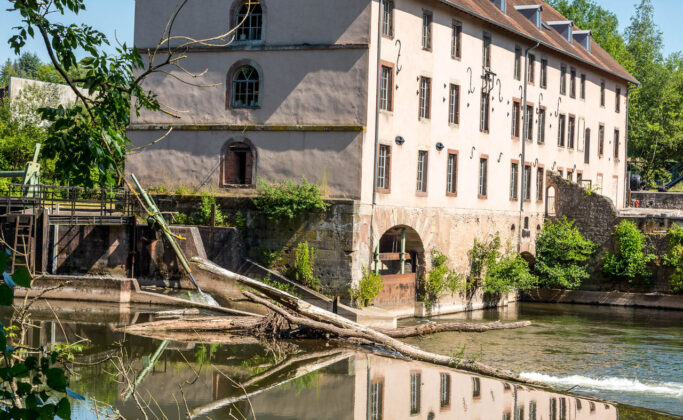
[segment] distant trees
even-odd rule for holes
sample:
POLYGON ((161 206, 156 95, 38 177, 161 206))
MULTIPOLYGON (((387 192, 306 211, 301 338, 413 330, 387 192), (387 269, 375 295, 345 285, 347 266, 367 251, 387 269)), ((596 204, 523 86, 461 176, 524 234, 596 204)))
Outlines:
POLYGON ((629 158, 635 172, 641 173, 653 186, 670 178, 669 168, 672 163, 683 160, 683 56, 680 51, 664 57, 662 35, 654 20, 654 8, 651 0, 643 0, 637 5, 630 23, 622 35, 618 30, 618 20, 615 14, 598 6, 593 0, 548 0, 551 5, 582 28, 592 30, 595 40, 636 78, 641 82, 641 86, 630 88, 629 125, 629 158))
MULTIPOLYGON (((8 84, 10 77, 16 77, 54 83, 65 83, 56 68, 50 63, 44 63, 35 53, 25 52, 15 61, 7 60, 0 68, 0 87, 4 87, 8 84)), ((70 74, 75 78, 80 74, 80 70, 76 69, 70 74)))

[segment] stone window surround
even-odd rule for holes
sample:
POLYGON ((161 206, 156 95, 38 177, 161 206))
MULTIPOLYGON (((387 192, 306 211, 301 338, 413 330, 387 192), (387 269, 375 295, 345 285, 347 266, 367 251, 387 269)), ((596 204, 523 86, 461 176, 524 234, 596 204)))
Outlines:
POLYGON ((245 137, 237 136, 231 138, 225 142, 221 149, 220 162, 220 188, 231 188, 252 189, 256 187, 257 172, 258 152, 252 141, 245 137), (231 184, 225 182, 225 158, 231 146, 239 143, 244 144, 250 147, 252 155, 252 165, 251 184, 231 184))
POLYGON ((230 68, 227 74, 226 85, 226 110, 231 109, 249 110, 260 109, 263 103, 264 87, 264 82, 263 71, 260 65, 251 59, 242 59, 234 63, 230 68), (255 69, 259 77, 259 84, 258 105, 251 107, 232 107, 232 98, 233 78, 236 72, 244 66, 250 66, 255 69))

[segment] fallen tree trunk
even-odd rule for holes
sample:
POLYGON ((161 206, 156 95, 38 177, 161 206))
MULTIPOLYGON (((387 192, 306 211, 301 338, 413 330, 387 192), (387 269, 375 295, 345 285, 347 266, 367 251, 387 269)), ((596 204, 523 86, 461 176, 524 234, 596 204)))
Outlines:
POLYGON ((252 330, 262 324, 265 318, 259 317, 197 317, 195 318, 187 318, 168 320, 155 321, 127 326, 117 329, 117 331, 131 333, 172 332, 224 332, 240 330, 252 330))
POLYGON ((491 367, 479 362, 441 355, 425 351, 370 328, 344 318, 338 315, 314 306, 290 294, 257 281, 226 270, 204 259, 196 257, 193 261, 199 268, 215 275, 241 283, 259 291, 298 314, 303 316, 295 316, 268 300, 245 291, 244 295, 256 303, 262 304, 283 317, 290 323, 310 328, 343 338, 352 338, 364 340, 391 348, 404 355, 413 359, 490 376, 506 380, 531 383, 512 373, 491 367))
POLYGON ((526 321, 507 323, 497 321, 489 323, 469 323, 461 322, 439 323, 432 323, 424 324, 412 327, 407 327, 396 329, 378 329, 376 330, 393 338, 405 338, 430 334, 445 332, 484 332, 493 330, 510 329, 516 329, 526 327, 532 324, 530 321, 526 321))

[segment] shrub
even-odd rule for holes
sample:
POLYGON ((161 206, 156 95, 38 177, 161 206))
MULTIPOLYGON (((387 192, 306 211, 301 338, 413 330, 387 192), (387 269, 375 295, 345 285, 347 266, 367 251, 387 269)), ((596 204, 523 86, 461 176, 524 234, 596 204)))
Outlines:
POLYGON ((371 305, 374 298, 376 298, 383 288, 384 286, 381 275, 377 274, 372 271, 368 271, 363 265, 362 270, 363 276, 357 287, 355 287, 349 290, 350 295, 359 306, 364 307, 371 305))
POLYGON ((268 268, 280 268, 282 265, 282 258, 283 250, 272 250, 265 247, 260 247, 259 250, 258 261, 263 265, 268 268))
POLYGON ((450 270, 447 265, 448 259, 444 254, 437 250, 432 250, 432 267, 423 281, 423 293, 422 298, 427 308, 431 307, 445 291, 449 291, 453 294, 464 291, 464 282, 463 276, 458 273, 454 270, 450 270))
POLYGON ((475 237, 473 247, 469 252, 471 264, 470 276, 474 286, 477 281, 481 280, 482 276, 485 272, 486 268, 496 262, 499 256, 500 240, 499 235, 491 236, 487 241, 481 241, 475 237))
POLYGON ((617 227, 613 235, 616 241, 614 253, 608 253, 603 260, 603 272, 609 276, 616 278, 624 278, 631 282, 638 277, 649 278, 650 274, 647 269, 647 263, 655 259, 655 255, 646 252, 646 235, 641 232, 633 222, 623 220, 617 227))
POLYGON ((527 261, 519 255, 508 254, 503 256, 491 264, 488 268, 482 287, 485 292, 491 294, 506 294, 513 290, 528 290, 536 288, 538 281, 537 277, 530 272, 527 261))
POLYGON ((261 282, 267 285, 290 294, 291 295, 296 297, 300 297, 297 291, 297 288, 291 284, 282 282, 275 280, 271 279, 269 273, 265 278, 261 279, 261 282))
POLYGON ((670 293, 683 294, 683 227, 675 224, 668 232, 667 235, 669 238, 668 252, 663 259, 665 264, 674 268, 674 272, 670 280, 670 293))
POLYGON ((258 196, 253 200, 258 210, 270 219, 279 220, 285 219, 290 221, 303 212, 316 211, 325 211, 328 206, 323 199, 318 185, 308 182, 303 177, 301 183, 296 183, 290 180, 275 184, 268 183, 261 179, 258 182, 258 196))
POLYGON ((315 254, 315 247, 309 247, 308 242, 302 242, 298 244, 295 254, 294 272, 295 279, 302 284, 315 290, 320 290, 320 281, 314 276, 315 254))
POLYGON ((546 222, 542 231, 536 241, 536 250, 537 256, 535 266, 535 271, 539 278, 539 286, 548 288, 557 287, 571 289, 578 287, 589 275, 587 269, 587 262, 595 250, 595 244, 583 236, 574 225, 574 223, 569 221, 565 217, 560 220, 546 222))
POLYGON ((208 192, 210 193, 203 192, 201 196, 201 203, 199 209, 197 213, 197 217, 199 224, 204 225, 211 225, 211 216, 212 206, 216 206, 215 217, 215 225, 220 226, 225 224, 225 218, 219 206, 217 206, 216 195, 212 192, 208 192))

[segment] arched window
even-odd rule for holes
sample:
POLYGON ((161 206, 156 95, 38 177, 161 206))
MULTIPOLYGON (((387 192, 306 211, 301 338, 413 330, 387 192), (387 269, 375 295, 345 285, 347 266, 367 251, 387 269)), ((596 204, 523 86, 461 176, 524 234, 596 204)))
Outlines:
POLYGON ((231 106, 234 108, 254 108, 259 106, 260 82, 259 72, 253 67, 248 64, 237 69, 232 76, 232 90, 231 106))
POLYGON ((229 142, 223 150, 221 170, 221 186, 253 186, 256 156, 253 148, 249 141, 244 141, 237 141, 229 142))
POLYGON ((241 2, 235 13, 234 22, 234 26, 236 27, 235 36, 236 41, 262 41, 263 25, 263 9, 260 1, 256 0, 246 0, 241 2))

